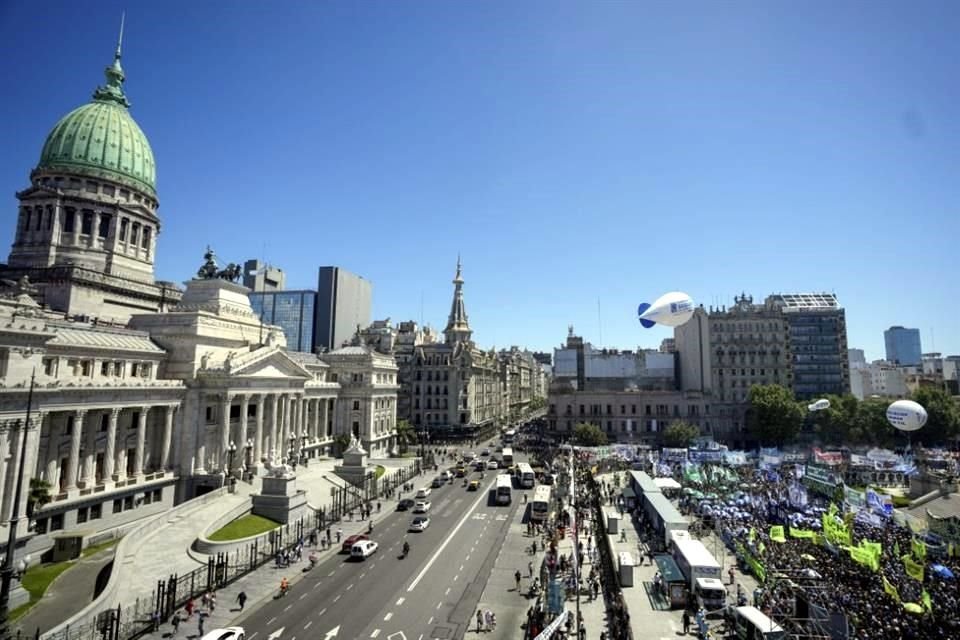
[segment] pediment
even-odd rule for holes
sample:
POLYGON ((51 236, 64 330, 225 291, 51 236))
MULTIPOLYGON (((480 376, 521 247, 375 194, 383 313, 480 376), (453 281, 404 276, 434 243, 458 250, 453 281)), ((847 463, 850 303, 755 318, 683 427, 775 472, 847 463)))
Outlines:
POLYGON ((290 377, 308 379, 313 379, 313 374, 301 366, 282 351, 277 350, 264 357, 240 364, 229 372, 232 377, 273 378, 286 378, 290 377))

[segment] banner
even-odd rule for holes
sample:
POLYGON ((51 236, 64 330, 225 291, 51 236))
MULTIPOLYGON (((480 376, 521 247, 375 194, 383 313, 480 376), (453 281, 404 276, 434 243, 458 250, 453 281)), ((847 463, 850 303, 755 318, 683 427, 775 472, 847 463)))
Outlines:
POLYGON ((882 579, 884 591, 889 595, 893 597, 897 602, 900 602, 900 597, 898 592, 896 588, 889 582, 885 576, 883 576, 882 579))
POLYGON ((882 555, 882 544, 878 542, 868 541, 861 541, 860 545, 861 547, 870 551, 878 561, 882 555))
POLYGON ((660 459, 664 461, 678 462, 687 460, 687 448, 662 448, 660 459))
POLYGON ((777 525, 771 527, 769 535, 770 539, 777 542, 781 543, 785 543, 786 541, 784 530, 784 527, 781 525, 777 525))
POLYGON ((831 466, 840 465, 843 461, 843 456, 841 452, 823 452, 818 448, 814 448, 813 451, 815 458, 819 463, 831 466))
POLYGON ((878 558, 874 556, 870 550, 860 547, 849 547, 848 550, 851 559, 875 572, 879 570, 879 563, 878 558))
POLYGON ((852 510, 856 511, 864 507, 866 501, 864 493, 851 488, 847 486, 844 486, 844 501, 852 510))
POLYGON ((873 511, 888 516, 892 516, 893 508, 892 497, 885 494, 878 494, 875 490, 868 488, 865 495, 867 507, 873 511))
POLYGON ((837 477, 834 472, 822 467, 808 464, 806 467, 804 476, 817 481, 834 486, 838 484, 837 477))
POLYGON ((924 570, 923 565, 917 563, 908 555, 904 555, 902 558, 906 574, 922 583, 924 578, 924 570))
POLYGON ((927 610, 928 612, 932 612, 932 603, 931 598, 928 592, 927 592, 925 588, 922 592, 921 602, 927 610))
POLYGON ((789 532, 791 537, 803 539, 805 538, 809 539, 813 539, 815 536, 815 532, 811 530, 800 529, 796 529, 791 527, 789 532))

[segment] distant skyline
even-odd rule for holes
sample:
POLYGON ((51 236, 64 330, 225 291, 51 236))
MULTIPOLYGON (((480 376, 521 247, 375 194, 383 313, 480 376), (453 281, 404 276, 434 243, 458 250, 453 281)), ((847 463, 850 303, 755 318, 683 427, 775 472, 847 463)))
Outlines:
POLYGON ((123 61, 132 114, 150 140, 156 158, 161 222, 156 277, 180 282, 193 276, 209 243, 223 262, 263 259, 286 270, 288 289, 315 288, 318 266, 338 265, 373 282, 373 319, 422 320, 441 331, 449 313, 457 254, 462 254, 466 309, 478 345, 551 350, 565 341, 568 325, 596 346, 655 349, 672 330, 640 328, 635 307, 669 290, 684 290, 703 306, 731 305, 741 290, 759 299, 780 292, 835 292, 846 311, 849 344, 872 360, 884 358, 884 330, 893 325, 919 327, 924 351, 960 354, 956 245, 959 238, 960 86, 956 81, 960 4, 944 2, 682 3, 460 2, 196 3, 50 2, 39 12, 34 2, 0 2, 0 43, 6 98, 0 105, 5 146, 0 169, 6 223, 0 226, 2 259, 12 243, 17 191, 25 188, 46 136, 58 119, 90 98, 114 52, 121 11, 126 10, 123 61))

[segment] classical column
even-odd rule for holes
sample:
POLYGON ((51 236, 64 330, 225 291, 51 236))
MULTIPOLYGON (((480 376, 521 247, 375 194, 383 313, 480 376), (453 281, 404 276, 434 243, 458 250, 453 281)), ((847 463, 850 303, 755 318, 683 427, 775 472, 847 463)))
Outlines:
MULTIPOLYGON (((58 479, 59 464, 58 441, 61 434, 55 433, 54 423, 51 414, 50 427, 48 434, 47 458, 44 480, 51 485, 51 491, 59 494, 58 479)), ((0 448, 5 443, 6 435, 0 431, 0 448)), ((0 449, 0 464, 6 464, 4 453, 0 449)), ((3 474, 0 474, 0 496, 2 496, 3 478, 3 474)))
POLYGON ((298 431, 301 437, 308 435, 309 428, 308 417, 308 401, 305 396, 305 394, 301 394, 298 399, 299 403, 299 424, 298 431))
POLYGON ((271 458, 271 463, 274 463, 273 456, 279 458, 278 438, 278 430, 279 426, 278 421, 279 396, 275 394, 270 394, 270 422, 269 445, 267 453, 271 458))
POLYGON ((24 474, 24 481, 21 489, 19 511, 18 515, 21 519, 18 526, 19 535, 26 535, 29 530, 29 522, 26 518, 26 513, 30 487, 29 479, 36 477, 39 448, 40 433, 45 415, 39 412, 33 416, 23 437, 28 438, 23 464, 24 474))
POLYGON ((115 408, 110 410, 110 414, 106 441, 104 461, 104 480, 109 481, 113 479, 115 468, 115 449, 118 420, 121 409, 115 408))
POLYGON ((316 397, 308 400, 308 434, 310 442, 316 442, 317 426, 318 406, 316 397))
POLYGON ((264 413, 266 406, 265 398, 263 394, 258 394, 256 402, 256 421, 253 457, 253 464, 259 468, 263 453, 262 443, 263 439, 263 431, 264 413))
POLYGON ((174 415, 175 407, 169 404, 165 409, 165 419, 162 440, 162 446, 160 458, 160 470, 165 471, 170 465, 170 454, 172 438, 174 415))
POLYGON ((280 457, 284 457, 287 450, 287 446, 290 430, 290 413, 291 403, 289 394, 284 394, 280 396, 282 416, 281 440, 279 444, 280 457))
POLYGON ((325 440, 328 436, 328 410, 329 398, 321 398, 320 419, 320 437, 325 440))
MULTIPOLYGON (((84 488, 92 488, 95 484, 96 434, 99 427, 99 423, 91 425, 87 431, 85 445, 84 443, 85 455, 83 460, 82 483, 84 488)), ((97 418, 102 419, 102 413, 96 413, 97 418)))
POLYGON ((114 469, 117 482, 126 480, 127 476, 127 429, 122 430, 118 429, 118 440, 116 448, 114 469))
POLYGON ((248 438, 247 434, 249 402, 249 394, 244 394, 241 396, 240 417, 239 426, 238 430, 239 434, 235 441, 237 446, 237 453, 234 457, 232 471, 239 470, 244 462, 243 458, 246 450, 244 448, 248 438))
MULTIPOLYGON (((8 475, 12 473, 15 466, 13 457, 11 454, 11 449, 15 444, 15 432, 12 432, 14 421, 10 420, 0 421, 0 468, 3 468, 0 472, 0 520, 5 522, 9 520, 6 510, 7 495, 5 491, 7 486, 8 475)), ((59 493, 59 488, 55 488, 53 493, 59 493)))
POLYGON ((139 477, 143 475, 144 456, 145 449, 146 429, 148 413, 151 408, 148 406, 142 406, 138 416, 136 446, 134 464, 134 469, 133 473, 135 477, 139 477))
POLYGON ((233 395, 225 393, 221 398, 221 427, 219 453, 219 465, 222 470, 228 471, 228 453, 230 441, 230 417, 233 395))
POLYGON ((70 449, 67 468, 67 474, 65 490, 70 491, 76 489, 79 470, 79 458, 84 419, 87 411, 81 410, 75 410, 71 434, 70 449))

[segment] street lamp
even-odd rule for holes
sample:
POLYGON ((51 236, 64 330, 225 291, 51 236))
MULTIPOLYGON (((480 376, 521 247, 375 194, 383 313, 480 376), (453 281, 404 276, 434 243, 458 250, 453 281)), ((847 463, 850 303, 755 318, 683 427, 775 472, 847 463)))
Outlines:
POLYGON ((253 439, 248 439, 244 446, 245 453, 244 454, 244 463, 246 468, 249 469, 253 466, 254 462, 252 459, 252 452, 254 445, 253 439))
POLYGON ((294 458, 296 451, 296 443, 298 438, 297 433, 294 431, 290 433, 289 439, 289 443, 288 462, 291 466, 295 465, 294 458))
POLYGON ((26 415, 26 420, 23 427, 20 456, 17 466, 16 484, 10 522, 6 551, 0 571, 0 638, 11 638, 9 626, 9 599, 11 588, 16 541, 16 535, 19 516, 20 499, 23 483, 23 478, 32 408, 32 399, 34 386, 35 368, 31 376, 26 415))
POLYGON ((228 455, 228 462, 227 475, 232 475, 234 468, 233 462, 237 449, 236 442, 230 441, 227 451, 228 455))

